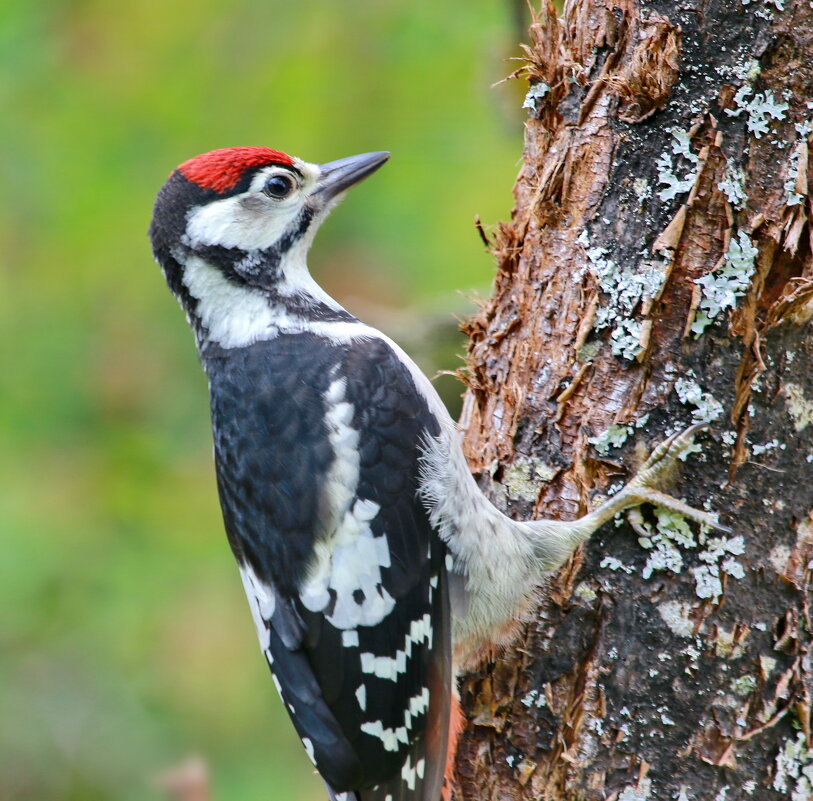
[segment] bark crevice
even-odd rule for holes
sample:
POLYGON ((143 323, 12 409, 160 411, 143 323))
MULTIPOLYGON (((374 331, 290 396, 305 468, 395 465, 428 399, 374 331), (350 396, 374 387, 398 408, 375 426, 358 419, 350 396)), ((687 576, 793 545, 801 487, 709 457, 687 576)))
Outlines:
POLYGON ((514 648, 462 682, 462 696, 468 720, 457 757, 458 798, 618 801, 645 799, 785 799, 779 754, 794 746, 797 728, 810 741, 810 558, 813 554, 813 269, 810 136, 813 125, 813 9, 807 2, 657 3, 573 1, 558 20, 549 3, 532 21, 524 66, 514 75, 536 87, 511 221, 500 225, 491 246, 498 266, 493 295, 464 327, 470 342, 462 424, 469 462, 494 500, 514 516, 576 517, 629 475, 647 446, 694 420, 713 419, 716 425, 687 463, 676 491, 694 505, 711 504, 735 530, 733 538, 715 538, 647 508, 641 521, 651 534, 642 540, 626 525, 608 526, 558 574, 547 580, 535 616, 514 648))

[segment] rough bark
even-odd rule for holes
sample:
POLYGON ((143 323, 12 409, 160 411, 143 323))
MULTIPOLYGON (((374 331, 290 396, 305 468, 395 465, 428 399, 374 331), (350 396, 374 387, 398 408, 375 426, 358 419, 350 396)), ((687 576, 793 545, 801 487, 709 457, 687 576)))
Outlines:
POLYGON ((644 799, 804 799, 813 796, 802 769, 813 770, 810 586, 813 549, 813 286, 810 126, 813 114, 813 5, 806 0, 692 0, 639 4, 632 0, 572 0, 559 21, 550 4, 535 17, 519 78, 530 80, 530 114, 511 223, 501 225, 492 244, 498 267, 493 296, 466 327, 471 343, 462 423, 470 465, 491 497, 514 516, 578 517, 631 474, 643 448, 698 419, 715 420, 671 489, 677 495, 717 511, 735 533, 718 537, 651 510, 643 509, 647 538, 624 523, 606 527, 547 584, 518 644, 461 683, 466 723, 456 759, 457 799, 639 800, 644 799))

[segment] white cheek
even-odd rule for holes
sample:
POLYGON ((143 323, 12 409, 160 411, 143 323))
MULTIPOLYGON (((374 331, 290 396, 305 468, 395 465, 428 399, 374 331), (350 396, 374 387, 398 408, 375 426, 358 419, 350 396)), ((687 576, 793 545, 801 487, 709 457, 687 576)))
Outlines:
POLYGON ((264 249, 273 246, 282 236, 301 210, 302 204, 299 198, 279 203, 266 199, 254 192, 216 201, 191 210, 188 217, 186 233, 190 247, 201 245, 217 245, 225 247, 238 247, 244 250, 264 249), (249 194, 253 195, 248 203, 243 202, 249 194))

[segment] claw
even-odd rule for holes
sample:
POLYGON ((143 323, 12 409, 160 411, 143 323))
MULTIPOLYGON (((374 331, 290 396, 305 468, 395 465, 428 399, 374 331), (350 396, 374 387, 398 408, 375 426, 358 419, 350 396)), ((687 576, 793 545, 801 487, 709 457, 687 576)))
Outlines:
MULTIPOLYGON (((672 510, 699 524, 728 534, 732 533, 730 528, 719 523, 716 515, 692 507, 661 490, 667 471, 681 455, 689 449, 696 434, 710 426, 704 422, 695 424, 667 438, 656 447, 632 479, 615 495, 582 519, 574 543, 579 544, 601 525, 614 517, 618 513, 638 506, 643 503, 649 503, 672 510)), ((633 527, 640 535, 643 529, 642 519, 633 517, 633 527)))
POLYGON ((710 527, 722 532, 731 533, 731 529, 720 524, 715 515, 696 509, 660 490, 660 477, 692 445, 694 436, 710 426, 705 422, 695 424, 669 437, 657 446, 627 486, 629 492, 641 502, 646 502, 670 509, 702 525, 710 527))
POLYGON ((627 510, 626 515, 627 521, 639 537, 649 537, 652 533, 647 530, 643 516, 639 507, 634 507, 627 510))
POLYGON ((692 445, 694 436, 700 431, 708 428, 708 423, 697 423, 680 432, 675 433, 663 441, 655 448, 629 483, 628 486, 645 486, 675 462, 692 445))

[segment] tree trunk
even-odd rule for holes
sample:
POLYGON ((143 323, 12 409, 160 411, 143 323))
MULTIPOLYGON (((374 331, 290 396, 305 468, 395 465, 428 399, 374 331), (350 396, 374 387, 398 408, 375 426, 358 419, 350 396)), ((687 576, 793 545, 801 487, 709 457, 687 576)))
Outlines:
POLYGON ((550 4, 533 21, 525 66, 516 75, 530 81, 524 164, 517 182, 512 222, 500 226, 492 246, 498 265, 494 295, 466 327, 470 339, 468 385, 462 420, 470 463, 488 494, 512 515, 572 518, 584 513, 630 476, 644 449, 695 421, 715 421, 671 489, 691 503, 718 511, 732 535, 700 531, 661 509, 644 509, 642 519, 606 527, 549 582, 517 645, 462 682, 461 695, 467 719, 456 758, 457 799, 658 800, 813 799, 813 763, 810 586, 813 564, 813 283, 810 134, 813 114, 813 4, 805 0, 690 0, 637 5, 633 0, 571 0, 558 21, 550 4))

